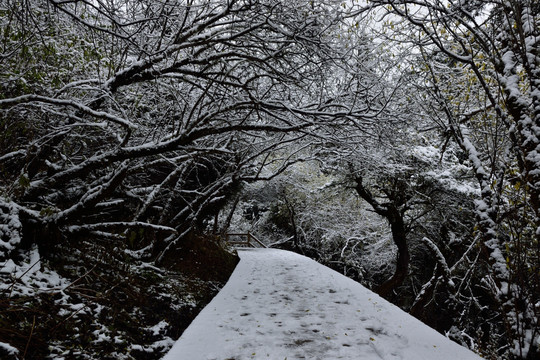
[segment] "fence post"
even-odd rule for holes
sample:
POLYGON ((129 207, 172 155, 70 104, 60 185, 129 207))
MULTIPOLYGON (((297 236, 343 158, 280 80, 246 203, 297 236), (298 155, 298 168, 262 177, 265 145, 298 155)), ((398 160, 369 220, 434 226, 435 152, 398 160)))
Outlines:
POLYGON ((249 231, 247 233, 247 246, 250 247, 251 247, 251 243, 250 245, 251 239, 251 235, 249 231))

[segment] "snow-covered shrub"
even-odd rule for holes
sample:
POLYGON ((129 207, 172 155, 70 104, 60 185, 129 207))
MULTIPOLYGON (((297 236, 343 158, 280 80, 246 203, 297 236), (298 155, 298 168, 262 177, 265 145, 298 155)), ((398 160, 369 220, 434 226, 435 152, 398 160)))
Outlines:
POLYGON ((0 259, 7 258, 14 249, 20 244, 22 237, 21 230, 22 232, 22 225, 19 216, 19 212, 16 206, 12 203, 0 199, 0 259))

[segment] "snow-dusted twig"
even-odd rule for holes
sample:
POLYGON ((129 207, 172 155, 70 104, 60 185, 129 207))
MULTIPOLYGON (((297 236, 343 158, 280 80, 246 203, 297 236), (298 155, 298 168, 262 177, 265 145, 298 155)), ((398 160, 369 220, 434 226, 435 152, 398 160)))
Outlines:
POLYGON ((177 167, 159 184, 155 186, 151 193, 150 193, 133 218, 134 221, 139 220, 144 213, 159 194, 162 188, 168 185, 174 181, 178 176, 182 177, 181 174, 183 174, 190 165, 191 164, 190 160, 187 164, 183 164, 177 167))
POLYGON ((444 256, 436 244, 426 237, 422 237, 422 242, 426 245, 436 258, 437 263, 440 267, 443 273, 443 277, 448 284, 453 287, 455 285, 451 279, 451 272, 449 267, 444 256))
POLYGON ((23 149, 21 149, 19 150, 13 151, 0 156, 0 162, 2 162, 14 157, 26 155, 27 151, 23 149))
POLYGON ((176 233, 176 230, 174 228, 166 226, 153 224, 145 222, 137 221, 133 221, 129 222, 106 222, 90 224, 78 225, 72 225, 67 228, 71 232, 76 232, 85 230, 92 231, 101 229, 118 228, 130 228, 134 227, 141 228, 145 228, 157 231, 164 232, 176 233))
POLYGON ((104 179, 104 183, 103 184, 89 190, 81 198, 78 202, 69 208, 58 213, 53 216, 53 220, 56 222, 61 222, 73 217, 85 209, 96 205, 103 197, 123 180, 128 169, 129 162, 127 161, 120 165, 116 172, 110 174, 109 178, 104 179))

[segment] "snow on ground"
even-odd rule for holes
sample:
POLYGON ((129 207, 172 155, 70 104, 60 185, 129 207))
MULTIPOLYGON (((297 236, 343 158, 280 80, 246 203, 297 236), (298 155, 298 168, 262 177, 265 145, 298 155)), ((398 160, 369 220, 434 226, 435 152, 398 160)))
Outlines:
POLYGON ((40 256, 37 246, 33 246, 29 251, 20 253, 22 259, 17 263, 10 259, 0 263, 0 293, 4 292, 8 294, 8 298, 19 296, 32 296, 38 293, 57 293, 69 286, 70 282, 54 271, 47 268, 42 268, 40 256))
POLYGON ((229 281, 213 300, 207 305, 163 359, 167 360, 230 359, 236 360, 253 359, 291 360, 296 359, 386 359, 437 360, 446 359, 457 360, 480 359, 476 354, 456 344, 356 282, 306 257, 287 251, 272 249, 244 249, 238 251, 241 260, 229 281))

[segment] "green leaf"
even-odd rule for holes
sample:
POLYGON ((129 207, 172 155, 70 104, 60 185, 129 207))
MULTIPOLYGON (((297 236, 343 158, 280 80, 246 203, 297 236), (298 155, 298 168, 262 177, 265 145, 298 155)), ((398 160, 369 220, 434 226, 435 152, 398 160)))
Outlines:
POLYGON ((18 180, 19 185, 23 188, 28 188, 30 185, 30 181, 26 174, 21 174, 20 178, 19 176, 19 182, 18 180))

